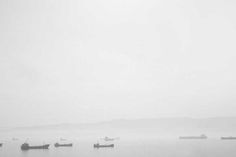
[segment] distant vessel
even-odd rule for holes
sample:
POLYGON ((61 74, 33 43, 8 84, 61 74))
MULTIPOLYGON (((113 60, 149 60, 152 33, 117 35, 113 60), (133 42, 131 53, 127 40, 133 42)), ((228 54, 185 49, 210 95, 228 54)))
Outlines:
POLYGON ((25 143, 21 145, 21 149, 23 150, 36 149, 48 149, 49 145, 49 144, 42 145, 38 146, 29 146, 29 144, 27 143, 25 143))
POLYGON ((62 138, 59 139, 62 141, 66 141, 66 139, 62 138))
POLYGON ((106 136, 107 137, 101 138, 105 141, 112 141, 120 139, 118 138, 120 137, 114 138, 110 138, 106 136))
POLYGON ((114 141, 116 139, 112 138, 106 137, 103 139, 106 141, 114 141))
POLYGON ((2 147, 3 143, 0 143, 0 147, 2 147))
POLYGON ((94 144, 94 148, 99 148, 112 147, 113 149, 114 145, 115 144, 106 144, 102 145, 98 143, 96 144, 94 144))
POLYGON ((15 138, 12 138, 13 141, 17 141, 19 139, 15 138))
POLYGON ((221 137, 221 140, 236 140, 236 137, 229 136, 227 137, 221 137))
POLYGON ((207 139, 207 136, 203 134, 199 136, 180 136, 179 139, 207 139))
POLYGON ((74 145, 72 143, 64 144, 55 143, 54 146, 57 147, 72 147, 74 145))

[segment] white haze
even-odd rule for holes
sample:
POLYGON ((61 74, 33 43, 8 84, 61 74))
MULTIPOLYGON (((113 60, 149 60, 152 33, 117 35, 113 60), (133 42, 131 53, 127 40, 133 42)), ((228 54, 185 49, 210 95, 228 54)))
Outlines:
POLYGON ((231 0, 115 0, 31 0, 0 0, 0 126, 22 126, 64 123, 94 122, 99 121, 117 119, 153 118, 158 117, 195 117, 236 116, 236 61, 236 2, 231 0))

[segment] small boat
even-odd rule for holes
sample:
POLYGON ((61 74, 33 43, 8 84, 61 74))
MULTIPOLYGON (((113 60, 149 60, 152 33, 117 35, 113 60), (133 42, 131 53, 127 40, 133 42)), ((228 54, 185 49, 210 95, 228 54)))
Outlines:
POLYGON ((199 136, 180 136, 179 139, 207 139, 207 136, 203 134, 199 136))
POLYGON ((3 143, 0 143, 0 147, 2 147, 3 143))
POLYGON ((228 136, 230 137, 221 137, 221 140, 236 140, 236 137, 228 136))
POLYGON ((23 150, 36 149, 48 149, 49 145, 49 144, 42 145, 38 146, 31 146, 27 143, 25 143, 21 145, 21 149, 23 150))
POLYGON ((107 137, 101 138, 105 141, 114 141, 116 139, 114 138, 110 138, 106 136, 107 137))
POLYGON ((72 147, 74 145, 72 143, 64 144, 55 143, 54 146, 57 147, 72 147))
POLYGON ((94 144, 94 148, 99 148, 112 147, 113 149, 114 145, 115 144, 106 144, 102 145, 98 143, 96 144, 94 144))
POLYGON ((110 138, 106 136, 106 137, 100 139, 103 139, 105 141, 112 141, 119 140, 119 137, 114 138, 110 138))

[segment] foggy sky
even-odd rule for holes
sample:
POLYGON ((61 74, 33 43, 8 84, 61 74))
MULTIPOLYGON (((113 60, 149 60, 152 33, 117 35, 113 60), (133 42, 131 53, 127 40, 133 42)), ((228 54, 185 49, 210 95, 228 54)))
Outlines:
POLYGON ((137 118, 176 117, 188 116, 193 117, 236 116, 236 33, 236 2, 232 0, 121 0, 69 0, 65 1, 59 0, 0 0, 0 7, 0 126, 14 126, 59 123, 91 122, 124 118, 128 119, 137 118))

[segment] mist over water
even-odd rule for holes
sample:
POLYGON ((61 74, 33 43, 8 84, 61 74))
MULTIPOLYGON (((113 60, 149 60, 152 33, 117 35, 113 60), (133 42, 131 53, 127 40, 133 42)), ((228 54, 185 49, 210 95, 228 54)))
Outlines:
POLYGON ((171 157, 236 157, 236 140, 221 140, 220 137, 236 137, 236 69, 236 0, 84 0, 0 0, 0 143, 4 143, 0 149, 0 157, 171 157), (20 146, 26 142, 31 146, 50 144, 49 150, 34 150, 22 151, 20 146), (98 142, 102 144, 114 144, 114 148, 103 148, 95 149, 94 144, 98 142), (73 147, 54 147, 55 142, 64 143, 73 143, 73 147), (196 139, 180 140, 179 136, 196 137, 202 136, 208 139, 196 139), (104 141, 103 137, 118 138, 111 142, 104 141))
MULTIPOLYGON (((91 157, 123 157, 134 156, 141 157, 145 156, 154 157, 159 156, 174 157, 172 156, 181 157, 199 157, 199 155, 203 157, 207 156, 212 157, 221 157, 227 155, 227 157, 234 157, 236 154, 235 148, 236 146, 236 141, 224 141, 220 140, 217 136, 208 138, 207 140, 179 140, 178 136, 167 138, 161 136, 157 137, 153 136, 151 137, 144 134, 140 135, 134 134, 132 135, 131 131, 127 134, 123 135, 119 133, 120 137, 120 140, 114 141, 115 147, 113 148, 101 148, 97 149, 93 148, 93 144, 99 141, 102 143, 110 143, 108 142, 102 142, 101 137, 104 137, 101 130, 88 131, 84 132, 79 130, 66 130, 62 131, 49 130, 45 131, 31 131, 9 132, 4 135, 5 138, 3 147, 0 148, 0 156, 7 157, 17 156, 24 157, 68 157, 66 156, 74 157, 78 156, 91 157), (40 145, 44 143, 49 143, 51 144, 48 150, 35 150, 21 151, 20 146, 28 137, 28 142, 32 145, 40 145), (72 142, 74 147, 70 147, 62 148, 64 147, 55 148, 53 144, 56 142, 63 142, 59 140, 60 136, 68 140, 65 142, 72 142), (17 141, 12 141, 11 139, 12 135, 20 139, 17 141), (128 137, 124 135, 129 135, 128 137)), ((117 135, 115 131, 110 135, 117 135)))
MULTIPOLYGON (((103 123, 85 125, 75 125, 71 124, 52 126, 44 126, 27 128, 17 128, 1 131, 0 136, 1 142, 5 144, 0 149, 0 156, 9 157, 15 156, 26 157, 64 157, 69 156, 74 157, 78 156, 91 157, 126 157, 133 156, 142 157, 146 156, 153 157, 159 156, 174 157, 172 156, 181 157, 213 157, 221 157, 227 155, 227 157, 232 157, 236 155, 236 140, 221 140, 220 137, 225 136, 235 136, 235 129, 232 124, 234 118, 232 118, 231 123, 222 127, 218 118, 218 125, 212 124, 215 119, 210 119, 211 125, 199 125, 197 121, 208 123, 206 119, 199 120, 193 119, 182 120, 174 119, 168 120, 164 119, 152 120, 115 121, 103 123), (31 145, 51 144, 48 150, 34 150, 22 151, 19 146, 26 141, 31 145), (179 136, 198 136, 204 134, 209 138, 205 139, 193 139, 183 140, 179 139, 179 136), (101 144, 115 144, 114 148, 94 148, 93 145, 98 142, 101 144), (54 147, 55 142, 64 143, 73 143, 73 147, 54 147), (116 140, 112 141, 103 141, 105 136, 116 138, 114 137, 120 137, 116 140), (182 123, 181 127, 177 127, 170 121, 174 121, 177 126, 180 122, 182 123), (17 140, 13 140, 12 137, 17 138, 17 140), (191 121, 191 126, 189 126, 189 121, 191 121), (62 138, 66 141, 61 141, 62 138), (143 121, 145 121, 145 127, 144 125, 143 121)), ((224 120, 231 121, 227 118, 222 118, 221 121, 226 121, 224 120)))

